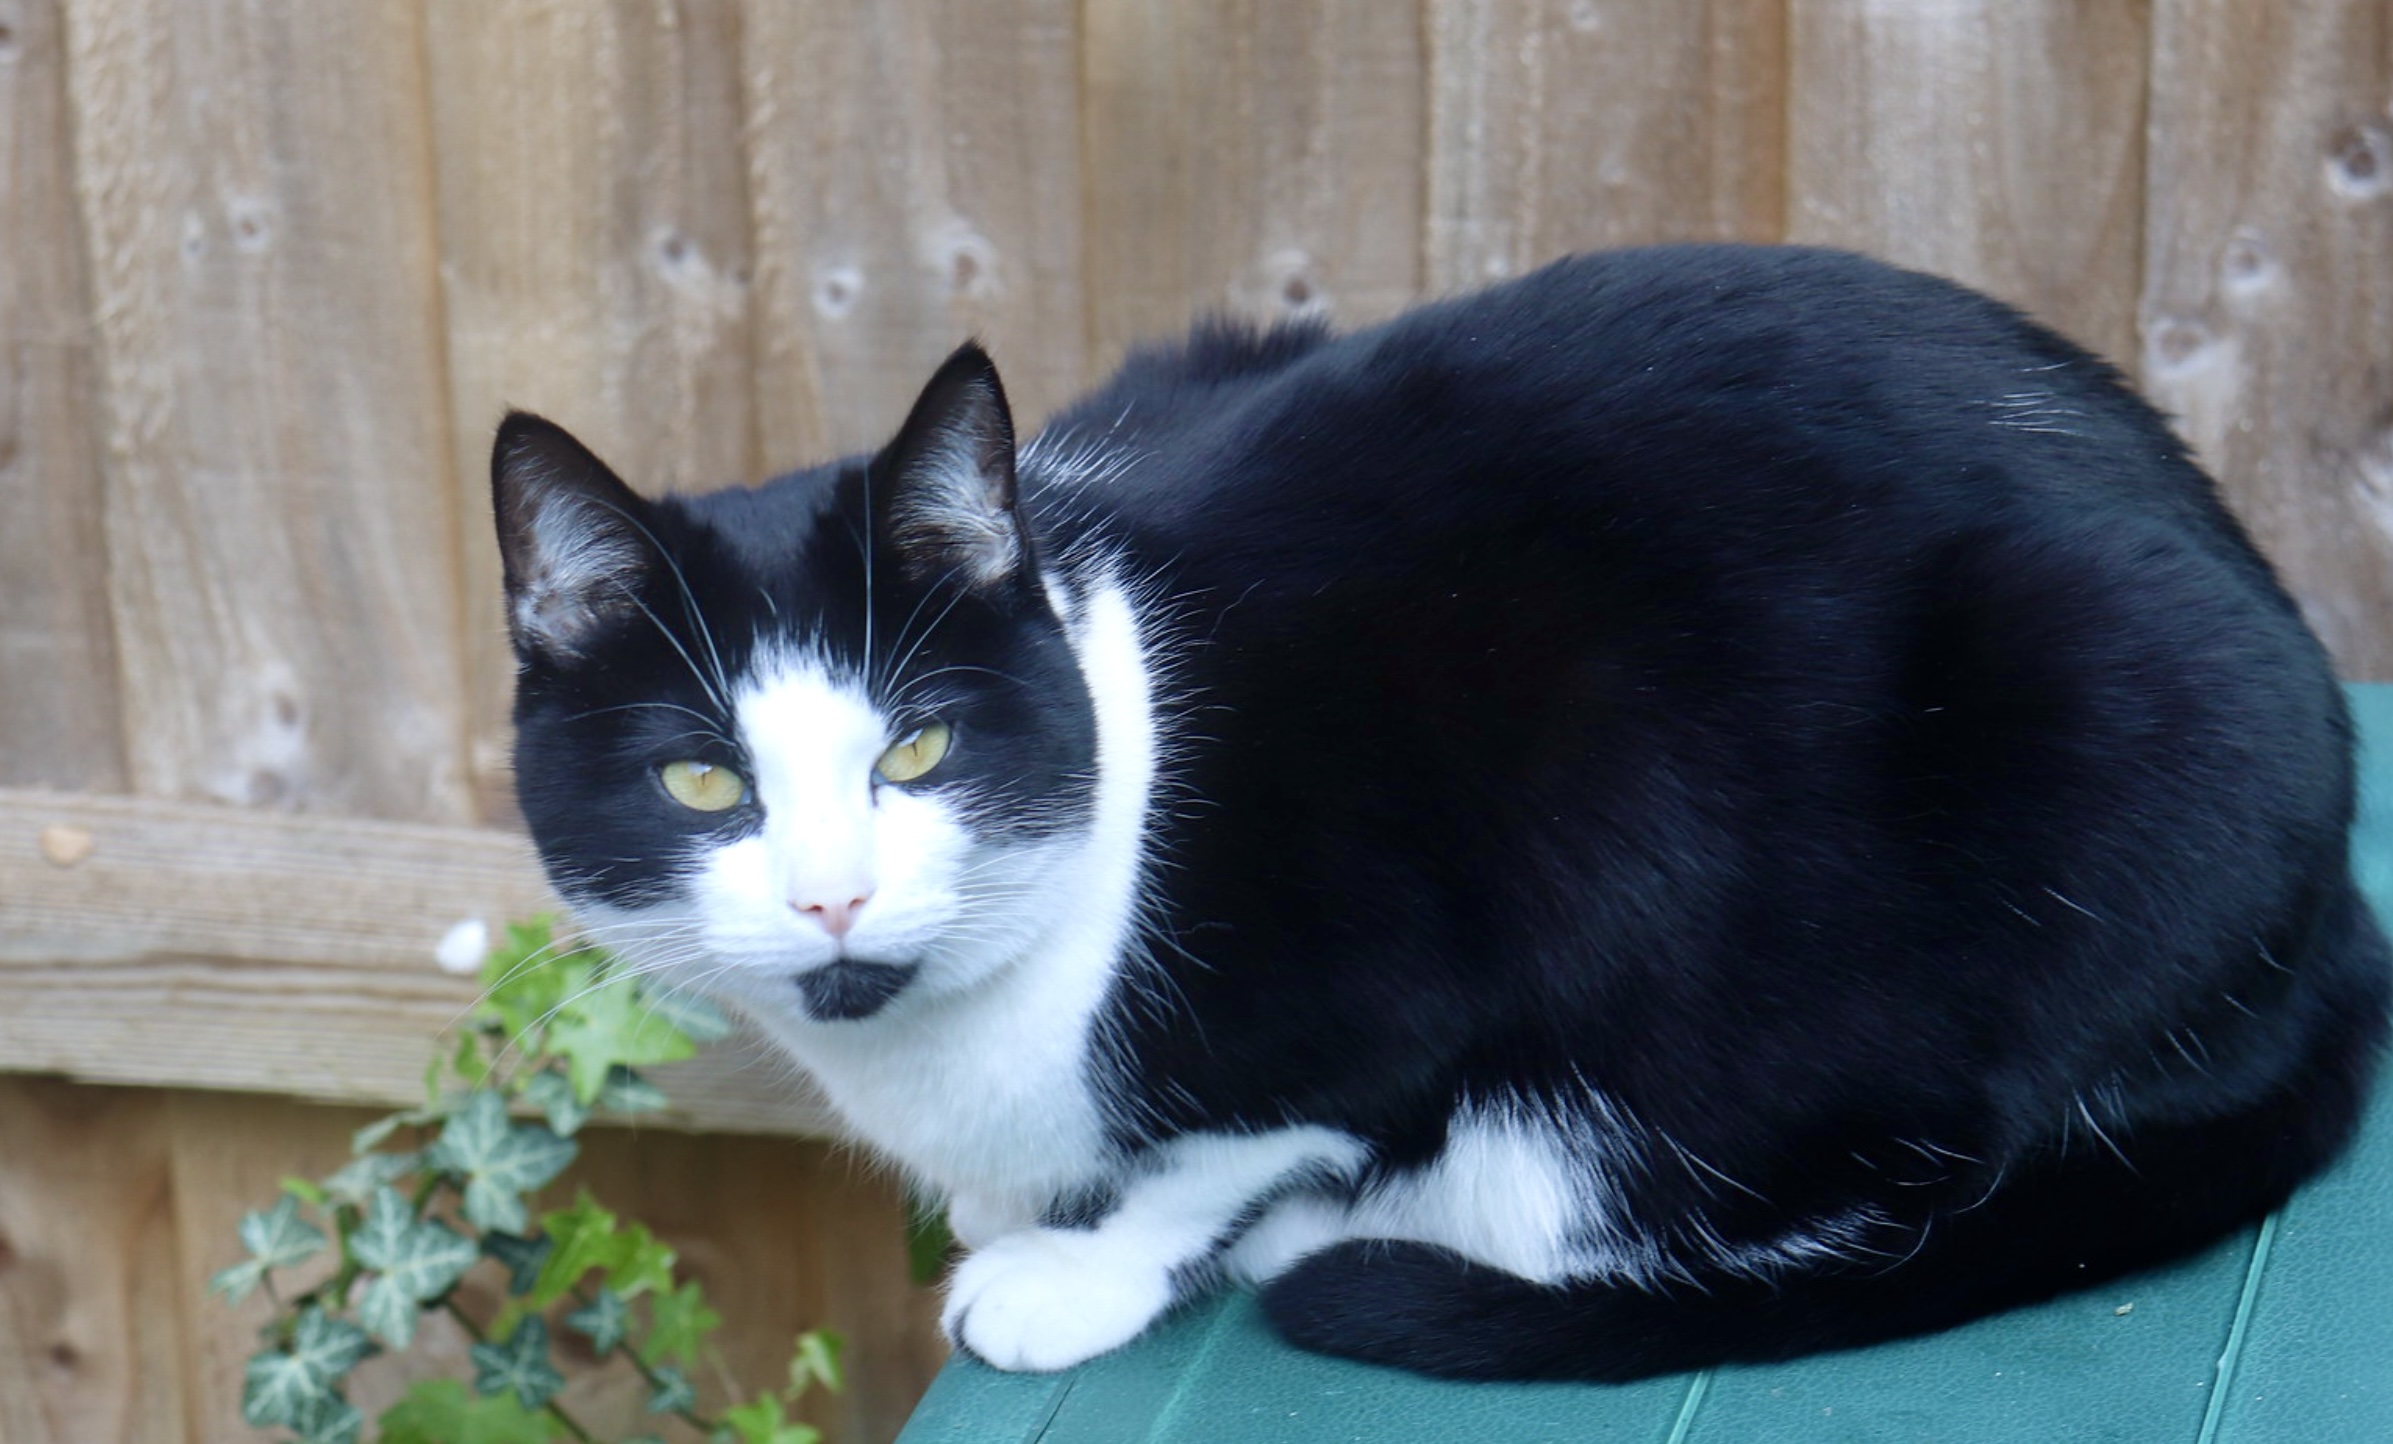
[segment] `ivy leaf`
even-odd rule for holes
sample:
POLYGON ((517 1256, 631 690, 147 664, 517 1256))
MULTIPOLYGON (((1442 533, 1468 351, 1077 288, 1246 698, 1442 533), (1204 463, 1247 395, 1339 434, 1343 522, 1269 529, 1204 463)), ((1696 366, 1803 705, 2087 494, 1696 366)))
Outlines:
POLYGON ((565 1295, 589 1270, 611 1268, 620 1254, 616 1216, 583 1192, 571 1208, 546 1213, 541 1220, 544 1235, 555 1245, 524 1302, 532 1309, 542 1309, 565 1295))
POLYGON ((643 1362, 653 1365, 671 1358, 686 1367, 693 1363, 706 1338, 723 1324, 721 1316, 706 1303, 701 1285, 693 1279, 674 1290, 658 1292, 651 1301, 650 1328, 636 1351, 643 1362))
POLYGON ((246 1365, 242 1407, 244 1419, 256 1427, 287 1425, 299 1429, 302 1416, 315 1421, 324 1418, 315 1400, 335 1398, 334 1387, 374 1347, 364 1331, 354 1325, 328 1316, 319 1308, 311 1307, 301 1312, 289 1348, 272 1348, 252 1357, 246 1365))
POLYGON ((419 1380, 378 1420, 379 1444, 550 1444, 560 1432, 544 1414, 527 1410, 509 1393, 486 1398, 473 1395, 462 1381, 446 1378, 419 1380))
POLYGON ((363 1204, 381 1187, 392 1184, 418 1168, 423 1160, 418 1152, 399 1153, 369 1153, 355 1158, 324 1181, 324 1191, 333 1199, 346 1203, 363 1204))
POLYGON ((675 1251, 656 1240, 644 1224, 619 1227, 617 1217, 583 1193, 572 1208, 543 1215, 540 1225, 557 1246, 523 1304, 533 1310, 543 1309, 560 1298, 592 1270, 604 1270, 606 1286, 628 1298, 647 1291, 670 1288, 675 1251))
POLYGON ((618 1065, 634 1067, 694 1057, 696 1044, 669 1022, 643 1004, 627 976, 598 983, 560 1011, 548 1027, 546 1049, 564 1058, 576 1097, 586 1105, 597 1102, 611 1070, 618 1065))
POLYGON ((577 1144, 536 1125, 513 1125, 507 1117, 504 1101, 495 1092, 479 1091, 445 1126, 439 1139, 426 1154, 428 1165, 466 1177, 463 1211, 467 1221, 479 1229, 522 1233, 530 1221, 522 1195, 551 1181, 578 1154, 577 1144))
POLYGON ((846 1341, 838 1333, 823 1329, 812 1329, 797 1335, 789 1370, 788 1397, 795 1399, 817 1383, 834 1393, 844 1391, 845 1380, 842 1359, 846 1341))
POLYGON ((535 1287, 541 1271, 554 1247, 554 1241, 546 1235, 529 1238, 501 1231, 484 1234, 479 1245, 484 1254, 496 1259, 510 1271, 509 1293, 519 1295, 528 1293, 535 1287))
POLYGON ((589 1117, 590 1111, 575 1095, 570 1082, 563 1074, 552 1069, 543 1069, 525 1082, 521 1089, 523 1099, 541 1111, 553 1132, 561 1137, 572 1137, 589 1117))
POLYGON ((328 1392, 314 1396, 301 1404, 287 1423, 298 1435, 297 1444, 357 1444, 363 1429, 363 1416, 356 1408, 337 1394, 328 1392))
POLYGON ((545 1051, 540 1033, 559 1007, 587 987, 595 970, 596 959, 585 951, 559 948, 554 942, 551 920, 545 917, 507 926, 505 939, 489 954, 479 974, 485 998, 474 1014, 475 1023, 498 1030, 508 1042, 530 1053, 545 1051))
POLYGON ((820 1431, 808 1425, 788 1421, 784 1418, 780 1398, 767 1394, 746 1405, 726 1409, 721 1418, 739 1444, 817 1444, 822 1437, 820 1431))
POLYGON ((475 1390, 486 1396, 510 1393, 527 1409, 538 1409, 563 1388, 565 1380, 550 1360, 551 1338, 545 1321, 536 1315, 524 1318, 502 1343, 475 1343, 468 1351, 476 1372, 475 1390))
POLYGON ((614 1349, 623 1341, 630 1318, 629 1309, 622 1295, 602 1284, 588 1303, 564 1317, 565 1324, 586 1336, 598 1353, 604 1354, 614 1349))
POLYGON ((435 1122, 446 1116, 449 1110, 435 1095, 425 1107, 393 1113, 366 1125, 353 1133, 351 1145, 354 1156, 370 1154, 400 1128, 435 1122))
POLYGON ((208 1287, 236 1304, 248 1295, 272 1269, 289 1266, 307 1259, 327 1242, 324 1233, 298 1218, 299 1198, 286 1192, 270 1210, 247 1213, 238 1226, 238 1235, 252 1258, 215 1273, 208 1287))
POLYGON ((634 1114, 661 1111, 669 1106, 669 1100, 665 1092, 629 1067, 617 1066, 610 1070, 597 1101, 599 1109, 618 1114, 634 1114))
POLYGON ((721 1040, 731 1032, 731 1026, 727 1018, 715 1004, 701 996, 678 987, 656 986, 652 990, 644 980, 640 985, 644 1005, 656 1015, 695 1042, 702 1044, 721 1040))
POLYGON ((647 1412, 654 1414, 680 1414, 695 1408, 696 1392, 680 1368, 664 1364, 653 1369, 654 1385, 646 1403, 647 1412))
POLYGON ((446 1293, 480 1255, 474 1242, 437 1221, 419 1219, 405 1200, 387 1185, 375 1191, 361 1225, 350 1240, 350 1253, 360 1264, 377 1272, 357 1300, 357 1317, 378 1336, 395 1347, 404 1348, 411 1342, 421 1305, 446 1293))

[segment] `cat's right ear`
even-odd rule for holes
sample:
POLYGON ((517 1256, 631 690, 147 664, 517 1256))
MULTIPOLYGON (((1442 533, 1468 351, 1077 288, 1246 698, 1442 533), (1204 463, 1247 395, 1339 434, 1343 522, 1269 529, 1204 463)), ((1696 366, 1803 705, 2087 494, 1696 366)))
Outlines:
POLYGON ((511 412, 497 429, 492 460, 493 505, 504 575, 510 633, 519 657, 564 661, 578 657, 599 632, 636 608, 639 585, 655 557, 644 501, 566 430, 530 413, 511 412))

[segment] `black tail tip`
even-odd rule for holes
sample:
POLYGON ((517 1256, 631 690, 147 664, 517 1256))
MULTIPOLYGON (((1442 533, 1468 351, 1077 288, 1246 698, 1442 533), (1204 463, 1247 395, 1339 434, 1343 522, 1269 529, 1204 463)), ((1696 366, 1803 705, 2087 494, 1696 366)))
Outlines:
POLYGON ((1550 1290, 1434 1246, 1393 1240, 1359 1240, 1340 1243, 1303 1258, 1263 1288, 1260 1307, 1272 1327, 1292 1345, 1316 1352, 1443 1377, 1475 1379, 1548 1377, 1553 1369, 1552 1340, 1539 1325, 1550 1290))

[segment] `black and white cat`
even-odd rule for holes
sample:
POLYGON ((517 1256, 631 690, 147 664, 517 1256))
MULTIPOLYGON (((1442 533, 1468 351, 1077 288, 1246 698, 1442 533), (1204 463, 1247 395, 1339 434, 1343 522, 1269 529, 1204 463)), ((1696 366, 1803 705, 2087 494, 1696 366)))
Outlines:
POLYGON ((992 362, 968 345, 938 371, 888 448, 744 490, 645 501, 554 424, 516 414, 498 432, 494 491, 516 650, 521 805, 561 895, 626 959, 735 1004, 818 1080, 851 1130, 944 1204, 964 1244, 943 1315, 953 1340, 1002 1368, 1059 1369, 1127 1342, 1176 1302, 1226 1279, 1260 1282, 1267 1316, 1300 1345, 1444 1374, 1607 1378, 1851 1345, 1940 1327, 2187 1253, 2267 1211, 2351 1134, 2385 1025, 2388 949, 2349 876, 2350 725, 2321 647, 2181 445, 2106 365, 1982 296, 1855 257, 1798 249, 1666 248, 1583 258, 1353 334, 1213 325, 1147 352, 1020 449, 992 362))

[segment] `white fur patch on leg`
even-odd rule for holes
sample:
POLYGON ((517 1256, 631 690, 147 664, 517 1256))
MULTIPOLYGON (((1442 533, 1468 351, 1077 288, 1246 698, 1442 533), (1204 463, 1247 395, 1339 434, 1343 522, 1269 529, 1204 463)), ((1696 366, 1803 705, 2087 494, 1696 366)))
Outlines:
POLYGON ((951 1340, 997 1368, 1043 1372, 1064 1369, 1125 1344, 1140 1333, 1173 1302, 1169 1260, 1140 1246, 1145 1241, 1105 1231, 1036 1228, 1008 1235, 968 1256, 956 1269, 942 1313, 942 1328, 951 1340))
POLYGON ((1350 1209, 1343 1203, 1317 1195, 1299 1194, 1277 1202, 1225 1252, 1222 1262, 1229 1275, 1242 1283, 1259 1284, 1272 1280, 1303 1257, 1352 1236, 1350 1209))
POLYGON ((1190 1134, 1154 1151, 1103 1219, 1092 1228, 1028 1228, 1002 1236, 968 1256, 952 1274, 941 1325, 951 1340, 999 1368, 1041 1371, 1066 1368, 1126 1343, 1174 1303, 1174 1273, 1213 1256, 1239 1218, 1278 1188, 1309 1176, 1348 1177, 1363 1160, 1364 1146, 1350 1135, 1319 1127, 1297 1127, 1258 1134, 1190 1134))

